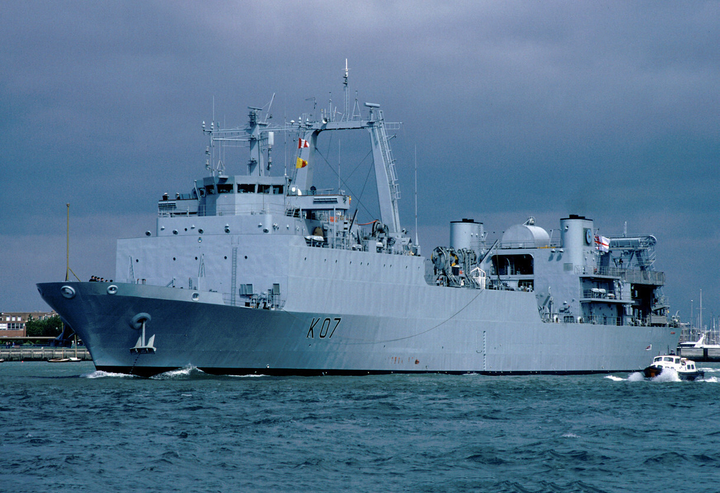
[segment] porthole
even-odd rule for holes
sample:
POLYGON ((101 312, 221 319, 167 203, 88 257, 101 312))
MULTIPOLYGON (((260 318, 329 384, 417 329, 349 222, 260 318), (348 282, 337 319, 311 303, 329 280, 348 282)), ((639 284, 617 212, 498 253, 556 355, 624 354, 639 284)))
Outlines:
POLYGON ((113 295, 117 293, 118 289, 119 288, 115 285, 111 285, 107 287, 107 292, 109 295, 113 295))
POLYGON ((203 232, 205 231, 201 228, 202 229, 198 229, 198 233, 201 234, 205 233, 203 232))
POLYGON ((192 296, 192 300, 194 301, 198 301, 199 297, 199 294, 197 293, 193 293, 192 296))

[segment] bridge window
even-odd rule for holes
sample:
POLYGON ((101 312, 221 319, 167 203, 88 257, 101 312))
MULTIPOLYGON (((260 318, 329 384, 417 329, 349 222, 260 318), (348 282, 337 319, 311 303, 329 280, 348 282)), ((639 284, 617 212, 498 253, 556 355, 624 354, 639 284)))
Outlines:
POLYGON ((222 194, 223 193, 232 193, 233 191, 233 185, 231 184, 219 184, 217 185, 218 191, 218 193, 222 194))
POLYGON ((238 193, 255 193, 255 184, 238 184, 238 193))

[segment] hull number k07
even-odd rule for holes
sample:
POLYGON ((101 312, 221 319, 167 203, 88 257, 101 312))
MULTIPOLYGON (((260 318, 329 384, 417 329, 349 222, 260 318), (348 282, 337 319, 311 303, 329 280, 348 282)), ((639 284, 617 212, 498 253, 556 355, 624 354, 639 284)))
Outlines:
POLYGON ((331 338, 340 324, 342 318, 340 317, 331 318, 327 317, 325 318, 312 318, 306 338, 314 338, 316 331, 319 338, 323 339, 326 338, 331 338))

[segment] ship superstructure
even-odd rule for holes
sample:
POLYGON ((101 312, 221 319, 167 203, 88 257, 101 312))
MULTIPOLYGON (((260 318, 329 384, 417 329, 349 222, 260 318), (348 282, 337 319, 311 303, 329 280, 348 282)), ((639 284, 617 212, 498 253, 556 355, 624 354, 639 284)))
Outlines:
POLYGON ((675 347, 678 337, 667 321, 668 306, 662 294, 664 274, 653 269, 655 237, 601 236, 589 218, 572 214, 560 221, 559 234, 553 238, 531 218, 507 229, 499 239, 488 239, 482 223, 467 218, 451 222, 449 246, 435 248, 427 259, 401 226, 398 205, 400 190, 389 135, 399 124, 385 122, 381 106, 366 102, 363 116, 356 101, 353 112, 327 109, 315 120, 308 115, 274 126, 262 108, 250 107, 245 128, 221 129, 215 121, 202 127, 208 139, 208 176, 195 181, 187 193, 160 197, 155 231, 137 238, 118 240, 115 283, 40 283, 41 295, 83 339, 99 369, 148 375, 189 365, 214 373, 294 374, 400 372, 565 373, 608 372, 644 368, 654 355, 675 347), (317 141, 320 132, 365 131, 370 136, 379 214, 375 220, 359 225, 351 196, 340 189, 317 189, 314 183, 317 141), (290 173, 272 174, 273 149, 277 135, 289 135, 296 148, 290 173), (223 146, 248 146, 249 156, 244 174, 225 174, 223 146))

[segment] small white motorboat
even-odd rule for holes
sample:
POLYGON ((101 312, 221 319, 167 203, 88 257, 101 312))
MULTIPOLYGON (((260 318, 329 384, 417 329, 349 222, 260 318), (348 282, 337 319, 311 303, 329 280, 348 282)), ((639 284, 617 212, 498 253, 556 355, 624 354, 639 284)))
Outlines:
POLYGON ((680 379, 692 381, 704 377, 704 372, 698 369, 694 361, 689 359, 674 355, 662 355, 654 357, 651 365, 644 369, 644 374, 646 378, 652 378, 658 376, 666 369, 670 369, 675 371, 680 379))

